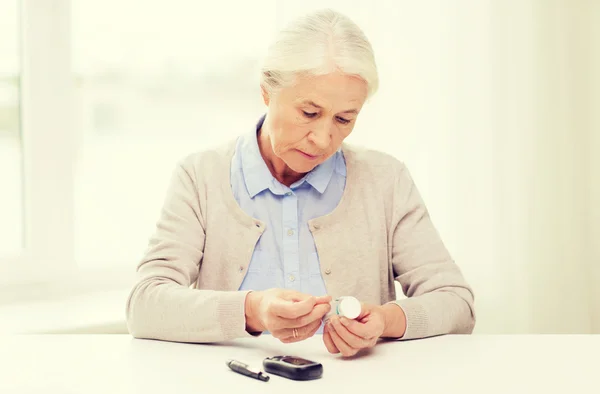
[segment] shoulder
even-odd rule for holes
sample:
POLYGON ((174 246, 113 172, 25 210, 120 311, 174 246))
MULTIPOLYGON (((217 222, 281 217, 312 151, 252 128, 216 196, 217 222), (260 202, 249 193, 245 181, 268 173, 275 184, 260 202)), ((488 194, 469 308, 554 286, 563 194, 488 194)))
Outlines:
POLYGON ((413 178, 405 162, 385 152, 353 145, 344 145, 344 152, 348 171, 354 171, 354 176, 346 178, 354 183, 353 188, 361 191, 366 196, 376 197, 386 205, 390 205, 396 208, 405 206, 413 198, 420 198, 413 178))
POLYGON ((179 159, 176 165, 176 171, 187 174, 196 182, 214 177, 215 181, 224 171, 228 171, 230 167, 232 157, 235 152, 238 137, 207 149, 194 151, 179 159))
POLYGON ((347 162, 347 166, 352 168, 361 179, 367 177, 374 180, 382 180, 388 183, 391 179, 400 177, 407 174, 408 170, 405 162, 388 153, 381 151, 350 144, 344 144, 343 148, 344 156, 347 162))

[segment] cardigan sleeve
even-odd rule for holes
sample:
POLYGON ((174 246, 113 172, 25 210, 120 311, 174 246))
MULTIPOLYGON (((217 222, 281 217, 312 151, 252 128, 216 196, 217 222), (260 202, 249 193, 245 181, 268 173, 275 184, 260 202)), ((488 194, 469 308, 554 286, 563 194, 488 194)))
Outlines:
POLYGON ((205 222, 201 210, 195 178, 193 174, 193 166, 186 166, 183 160, 174 171, 154 234, 150 239, 148 249, 137 267, 137 280, 130 293, 126 307, 126 318, 129 331, 133 337, 182 342, 213 342, 252 336, 245 330, 245 299, 248 291, 221 291, 194 289, 189 287, 198 279, 200 265, 203 255, 205 236, 205 222))
POLYGON ((407 299, 392 301, 402 308, 406 316, 407 324, 405 334, 401 339, 414 339, 446 334, 471 334, 475 325, 474 293, 462 274, 460 269, 450 255, 432 221, 426 206, 407 168, 403 164, 397 169, 393 195, 394 209, 392 260, 395 279, 399 282, 407 299))

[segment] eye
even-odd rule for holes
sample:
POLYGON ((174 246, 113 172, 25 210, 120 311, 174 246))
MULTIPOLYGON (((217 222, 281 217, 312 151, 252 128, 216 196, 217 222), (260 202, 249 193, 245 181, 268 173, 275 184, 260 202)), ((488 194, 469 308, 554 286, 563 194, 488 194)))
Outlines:
POLYGON ((351 123, 350 122, 350 120, 340 117, 337 117, 337 119, 340 123, 345 124, 351 123))
POLYGON ((317 115, 316 111, 315 113, 305 112, 307 111, 302 111, 304 115, 308 118, 313 118, 317 115))

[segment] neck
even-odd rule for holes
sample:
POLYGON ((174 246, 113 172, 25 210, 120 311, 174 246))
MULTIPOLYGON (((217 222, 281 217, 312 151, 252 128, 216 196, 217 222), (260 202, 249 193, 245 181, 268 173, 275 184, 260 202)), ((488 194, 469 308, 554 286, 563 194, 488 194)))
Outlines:
POLYGON ((258 133, 258 144, 261 155, 273 177, 283 184, 289 187, 295 182, 301 179, 304 175, 304 174, 293 171, 283 160, 274 154, 270 140, 269 134, 261 128, 258 133))

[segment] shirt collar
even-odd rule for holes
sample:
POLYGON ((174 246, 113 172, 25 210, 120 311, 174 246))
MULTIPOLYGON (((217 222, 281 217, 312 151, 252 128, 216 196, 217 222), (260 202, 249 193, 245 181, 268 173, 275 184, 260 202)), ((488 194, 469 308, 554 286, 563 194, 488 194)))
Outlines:
POLYGON ((315 189, 321 194, 323 194, 329 184, 333 174, 335 167, 335 161, 337 156, 340 152, 337 152, 329 158, 324 162, 315 167, 312 171, 307 174, 304 179, 315 189))
POLYGON ((258 146, 257 135, 265 119, 265 115, 263 115, 251 132, 244 135, 241 147, 241 159, 243 176, 250 198, 252 198, 264 190, 269 189, 275 180, 271 174, 263 159, 258 146))
MULTIPOLYGON (((252 198, 264 190, 268 189, 273 193, 279 195, 285 194, 289 189, 277 181, 270 172, 259 150, 257 135, 264 122, 266 115, 263 115, 251 132, 244 136, 241 146, 241 160, 243 176, 250 198, 252 198)), ((300 187, 306 182, 321 194, 325 191, 332 177, 335 168, 337 156, 341 153, 338 151, 326 161, 317 166, 298 181, 291 185, 290 189, 295 189, 300 187)))

